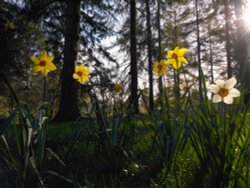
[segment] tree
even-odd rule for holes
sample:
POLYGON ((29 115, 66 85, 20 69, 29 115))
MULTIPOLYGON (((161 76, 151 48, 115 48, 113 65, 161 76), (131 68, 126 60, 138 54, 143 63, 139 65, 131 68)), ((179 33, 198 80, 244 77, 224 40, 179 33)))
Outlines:
POLYGON ((138 78, 137 59, 137 47, 136 28, 136 1, 134 0, 130 0, 130 49, 131 59, 130 66, 131 84, 130 88, 131 92, 130 100, 131 104, 131 107, 134 113, 139 113, 138 94, 138 78))
POLYGON ((75 81, 72 76, 74 71, 74 67, 77 54, 77 45, 79 37, 79 31, 80 9, 80 0, 73 0, 75 1, 68 0, 67 3, 66 27, 65 34, 64 60, 64 62, 62 73, 62 82, 60 102, 59 110, 55 118, 56 121, 67 121, 76 120, 80 115, 77 103, 77 86, 75 81))
POLYGON ((196 20, 196 24, 197 40, 197 54, 198 62, 199 78, 199 92, 201 101, 203 99, 202 88, 202 79, 203 75, 202 73, 201 56, 201 49, 200 34, 200 30, 199 13, 199 9, 198 0, 195 1, 195 6, 196 20))
POLYGON ((148 54, 148 66, 149 82, 149 107, 152 112, 154 108, 154 103, 153 94, 154 96, 153 89, 153 81, 152 64, 152 51, 151 44, 152 40, 151 33, 151 28, 150 11, 149 0, 146 0, 146 9, 147 15, 146 13, 147 19, 147 38, 148 54))
MULTIPOLYGON (((158 0, 157 3, 157 24, 158 40, 158 50, 157 48, 158 54, 158 58, 157 58, 159 62, 162 58, 162 45, 161 24, 161 8, 160 10, 161 6, 161 0, 158 0)), ((159 96, 161 102, 163 98, 163 89, 162 76, 160 76, 158 80, 159 96)), ((162 103, 160 103, 161 107, 162 110, 162 103)))
POLYGON ((232 77, 232 73, 231 56, 231 46, 230 37, 229 30, 230 32, 229 19, 229 9, 228 0, 224 0, 224 11, 225 27, 225 34, 226 46, 227 62, 227 70, 228 78, 231 78, 232 77))

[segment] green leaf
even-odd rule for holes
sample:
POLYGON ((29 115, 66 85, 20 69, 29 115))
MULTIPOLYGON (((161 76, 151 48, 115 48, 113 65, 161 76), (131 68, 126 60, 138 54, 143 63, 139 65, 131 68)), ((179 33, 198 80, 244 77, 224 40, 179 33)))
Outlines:
POLYGON ((5 120, 0 126, 0 136, 3 134, 4 130, 8 127, 15 116, 16 115, 16 111, 15 111, 6 119, 5 120))

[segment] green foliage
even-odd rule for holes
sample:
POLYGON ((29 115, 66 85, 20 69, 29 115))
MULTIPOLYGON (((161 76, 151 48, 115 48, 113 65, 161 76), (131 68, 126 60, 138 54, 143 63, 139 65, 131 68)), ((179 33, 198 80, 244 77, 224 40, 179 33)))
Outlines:
POLYGON ((249 141, 250 137, 249 130, 249 125, 246 120, 247 109, 238 105, 232 106, 227 106, 223 104, 215 105, 208 101, 207 101, 199 106, 192 107, 192 112, 189 120, 193 130, 190 138, 193 147, 198 157, 200 164, 197 170, 192 186, 217 187, 236 187, 240 184, 244 187, 248 187, 248 175, 244 174, 249 170, 249 165, 245 161, 249 153, 249 141))

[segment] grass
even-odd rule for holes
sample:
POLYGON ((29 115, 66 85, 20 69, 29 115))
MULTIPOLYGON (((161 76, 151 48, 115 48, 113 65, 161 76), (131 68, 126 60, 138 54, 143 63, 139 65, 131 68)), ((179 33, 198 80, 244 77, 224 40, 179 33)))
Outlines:
MULTIPOLYGON (((138 183, 140 183, 141 187, 149 186, 154 180, 158 181, 158 176, 165 171, 161 171, 162 166, 159 162, 163 161, 160 151, 156 152, 153 145, 154 135, 154 124, 150 118, 151 117, 144 116, 134 121, 135 129, 133 144, 132 142, 126 143, 126 141, 121 139, 119 145, 105 147, 99 143, 99 139, 96 133, 98 129, 96 122, 92 121, 83 121, 76 123, 75 122, 64 124, 49 124, 47 130, 47 145, 60 156, 63 158, 67 166, 67 173, 63 172, 65 176, 74 173, 75 178, 82 184, 90 183, 96 186, 105 187, 105 184, 107 187, 114 186, 111 184, 115 183, 115 187, 138 187, 138 183), (72 148, 72 138, 75 138, 77 133, 81 133, 79 138, 72 148), (114 154, 111 156, 108 154, 114 154), (68 150, 69 147, 71 151, 68 150)), ((190 161, 191 157, 187 160, 189 150, 188 149, 184 155, 179 157, 177 161, 182 161, 181 166, 190 168, 190 161)), ((178 176, 186 174, 185 169, 183 172, 178 172, 178 176)))
POLYGON ((13 123, 13 113, 8 119, 7 123, 1 125, 1 135, 0 165, 4 169, 0 172, 2 176, 2 187, 79 187, 83 186, 90 187, 169 187, 173 188, 198 187, 208 188, 213 187, 248 187, 250 179, 249 174, 249 134, 250 116, 246 115, 235 106, 228 108, 214 105, 208 102, 198 106, 187 101, 184 108, 178 110, 178 116, 173 112, 166 111, 162 113, 158 112, 151 115, 133 115, 108 117, 100 112, 101 119, 85 119, 77 122, 61 123, 49 123, 43 120, 41 127, 37 126, 41 123, 33 121, 31 115, 21 116, 27 114, 23 108, 23 114, 19 114, 20 124, 13 123), (27 118, 36 132, 29 146, 27 138, 28 133, 27 118), (218 181, 218 173, 222 178, 218 181), (15 176, 19 177, 13 180, 15 176))

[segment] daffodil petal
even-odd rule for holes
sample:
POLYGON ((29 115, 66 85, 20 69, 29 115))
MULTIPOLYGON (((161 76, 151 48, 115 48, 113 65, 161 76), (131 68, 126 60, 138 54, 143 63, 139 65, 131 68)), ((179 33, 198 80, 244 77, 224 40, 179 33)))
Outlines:
POLYGON ((172 56, 174 52, 175 51, 169 50, 167 56, 169 57, 167 58, 172 58, 172 56))
POLYGON ((167 64, 172 64, 172 59, 168 59, 167 62, 167 64))
POLYGON ((225 81, 221 80, 217 80, 215 81, 216 85, 217 85, 221 88, 224 88, 225 81))
POLYGON ((47 70, 48 69, 51 71, 53 71, 57 69, 57 68, 53 63, 49 62, 47 66, 47 70))
POLYGON ((47 62, 53 63, 51 62, 54 60, 54 56, 48 56, 47 58, 47 62))
POLYGON ((222 101, 222 97, 221 96, 216 94, 216 95, 213 96, 213 98, 212 102, 214 103, 218 103, 222 101))
POLYGON ((41 70, 41 74, 46 77, 48 74, 48 70, 46 68, 42 68, 41 70))
POLYGON ((178 70, 181 66, 181 62, 177 61, 176 60, 174 64, 173 62, 173 65, 174 69, 178 70))
POLYGON ((180 57, 179 59, 178 57, 178 61, 181 63, 186 63, 187 61, 184 57, 180 57))
POLYGON ((83 84, 82 83, 82 77, 81 76, 79 77, 78 78, 79 83, 83 84))
POLYGON ((35 65, 39 64, 40 62, 40 60, 35 56, 31 56, 30 58, 35 65))
POLYGON ((174 52, 176 52, 178 55, 179 49, 179 47, 175 47, 174 52))
POLYGON ((181 48, 179 51, 179 55, 181 56, 185 56, 184 55, 187 51, 187 49, 185 48, 181 48))
POLYGON ((168 72, 168 70, 166 68, 162 70, 162 74, 167 74, 168 72))
POLYGON ((42 67, 38 66, 33 66, 32 69, 33 72, 40 72, 42 69, 42 67))
POLYGON ((182 90, 180 92, 181 95, 184 95, 186 92, 182 90))
POLYGON ((231 95, 227 95, 227 96, 223 98, 223 102, 227 104, 232 104, 233 102, 233 97, 231 95))
POLYGON ((82 63, 80 66, 81 69, 84 69, 85 67, 84 63, 83 65, 82 63))
POLYGON ((74 79, 78 79, 79 76, 75 73, 74 72, 73 77, 74 79))
POLYGON ((87 75, 84 80, 84 82, 86 82, 90 79, 89 78, 87 75))
POLYGON ((158 71, 157 67, 154 67, 153 70, 153 72, 157 73, 158 72, 157 69, 158 71))
POLYGON ((170 64, 175 64, 176 63, 176 59, 168 59, 170 60, 169 63, 170 64))
POLYGON ((183 83, 179 85, 180 90, 183 90, 185 88, 185 84, 183 83))
POLYGON ((160 60, 160 64, 167 64, 166 60, 160 60))
POLYGON ((230 89, 229 90, 233 88, 237 82, 235 78, 233 77, 229 79, 224 83, 226 84, 224 84, 226 89, 230 89))
POLYGON ((81 76, 80 79, 80 83, 83 84, 87 81, 88 81, 88 77, 84 76, 81 76))
POLYGON ((90 69, 86 67, 85 66, 84 71, 88 76, 90 72, 90 69))
POLYGON ((229 95, 231 95, 233 97, 239 97, 241 95, 240 91, 234 88, 233 87, 230 91, 229 89, 229 95))
POLYGON ((179 69, 179 67, 180 67, 176 61, 172 64, 172 65, 175 70, 179 69))
POLYGON ((47 53, 44 49, 41 53, 40 60, 42 61, 46 61, 47 59, 47 53))
POLYGON ((212 83, 209 87, 212 93, 217 94, 219 92, 220 88, 218 85, 213 84, 212 83))

